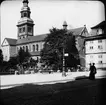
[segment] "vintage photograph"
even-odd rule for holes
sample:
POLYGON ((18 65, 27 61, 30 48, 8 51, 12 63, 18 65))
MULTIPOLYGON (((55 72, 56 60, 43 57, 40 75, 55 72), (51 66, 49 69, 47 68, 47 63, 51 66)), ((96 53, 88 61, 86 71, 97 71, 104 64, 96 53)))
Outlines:
POLYGON ((106 38, 105 10, 105 6, 103 2, 99 1, 83 1, 61 0, 63 1, 57 0, 7 0, 1 2, 0 9, 0 23, 1 27, 0 40, 0 75, 1 105, 101 105, 105 102, 104 97, 105 86, 106 78, 106 38))

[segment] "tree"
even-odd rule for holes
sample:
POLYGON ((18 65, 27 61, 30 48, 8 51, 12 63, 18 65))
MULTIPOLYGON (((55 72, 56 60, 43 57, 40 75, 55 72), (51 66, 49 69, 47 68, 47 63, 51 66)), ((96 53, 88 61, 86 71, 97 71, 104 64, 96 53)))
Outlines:
MULTIPOLYGON (((63 49, 65 50, 65 54, 67 51, 70 55, 71 54, 70 51, 72 52, 73 49, 76 49, 74 39, 73 41, 74 37, 72 33, 67 33, 67 31, 63 29, 59 29, 53 28, 54 29, 50 29, 50 34, 48 34, 44 41, 45 41, 44 47, 41 52, 41 61, 43 62, 48 66, 54 66, 56 70, 57 69, 62 69, 63 61, 63 49), (70 39, 74 42, 68 43, 71 41, 68 39, 70 39), (69 49, 70 48, 72 49, 69 49)), ((74 53, 78 50, 76 50, 72 53, 75 54, 77 53, 74 53)), ((68 58, 67 62, 69 60, 68 58)), ((71 60, 70 56, 69 57, 71 60)))
POLYGON ((30 66, 34 68, 36 67, 34 66, 37 66, 38 61, 33 59, 32 57, 30 60, 30 66))
POLYGON ((75 37, 74 35, 71 36, 69 36, 69 38, 67 42, 67 51, 69 54, 68 58, 66 60, 66 65, 70 67, 78 67, 76 66, 80 64, 79 56, 79 53, 76 47, 76 46, 75 42, 76 44, 75 37))
POLYGON ((17 56, 16 56, 18 60, 18 63, 21 65, 26 62, 28 62, 28 61, 31 56, 27 49, 26 50, 25 52, 21 47, 20 49, 17 56))
POLYGON ((18 61, 17 56, 15 57, 11 57, 9 61, 8 60, 8 64, 9 68, 13 69, 17 69, 17 67, 18 61))

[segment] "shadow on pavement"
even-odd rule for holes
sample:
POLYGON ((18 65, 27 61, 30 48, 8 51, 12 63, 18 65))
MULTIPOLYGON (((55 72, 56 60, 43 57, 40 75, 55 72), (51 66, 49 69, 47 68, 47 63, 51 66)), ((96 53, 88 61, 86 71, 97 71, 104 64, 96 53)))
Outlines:
POLYGON ((1 105, 72 105, 102 105, 102 102, 104 102, 106 103, 104 100, 105 96, 104 94, 106 89, 105 82, 106 84, 106 79, 97 79, 92 81, 92 80, 85 79, 89 77, 83 77, 84 79, 78 79, 78 77, 76 81, 72 81, 70 82, 64 83, 48 84, 42 85, 26 84, 22 86, 18 86, 10 89, 2 90, 1 91, 1 99, 3 104, 1 105))

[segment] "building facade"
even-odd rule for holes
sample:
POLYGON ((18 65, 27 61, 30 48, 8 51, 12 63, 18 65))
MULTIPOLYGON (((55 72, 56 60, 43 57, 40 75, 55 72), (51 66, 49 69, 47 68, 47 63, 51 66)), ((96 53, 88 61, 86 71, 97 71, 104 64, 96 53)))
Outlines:
POLYGON ((105 25, 105 21, 104 21, 99 24, 91 28, 92 29, 89 37, 86 38, 86 42, 85 46, 86 50, 86 65, 87 69, 89 67, 89 63, 95 63, 96 67, 99 68, 105 69, 106 67, 106 36, 105 27, 106 29, 105 25))
MULTIPOLYGON (((17 55, 18 52, 20 48, 24 49, 24 50, 28 49, 28 51, 29 51, 31 55, 34 59, 39 61, 40 59, 40 52, 42 48, 43 50, 43 46, 45 42, 44 41, 45 37, 47 37, 47 34, 38 35, 34 36, 34 22, 31 18, 30 16, 31 12, 30 7, 28 5, 28 0, 23 0, 23 7, 21 9, 20 14, 21 12, 21 17, 19 21, 18 20, 17 29, 17 39, 5 38, 2 44, 3 56, 4 54, 4 60, 9 60, 10 57, 17 55), (6 57, 9 59, 5 59, 6 57), (6 45, 4 44, 7 43, 6 45), (9 48, 6 48, 7 47, 9 48)), ((80 57, 81 63, 82 61, 81 65, 84 66, 85 66, 85 37, 88 36, 88 32, 86 27, 85 25, 82 27, 77 28, 73 29, 67 29, 67 25, 68 26, 66 21, 64 21, 63 25, 63 29, 66 29, 68 33, 73 33, 74 37, 75 35, 76 42, 76 46, 78 50, 80 57)))

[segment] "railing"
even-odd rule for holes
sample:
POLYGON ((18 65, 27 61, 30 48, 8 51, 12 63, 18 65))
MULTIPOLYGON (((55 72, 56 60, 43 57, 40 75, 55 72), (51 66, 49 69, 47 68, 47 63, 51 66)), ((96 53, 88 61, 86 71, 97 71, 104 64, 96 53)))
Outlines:
POLYGON ((13 75, 15 73, 12 71, 10 72, 0 72, 0 75, 13 75))

